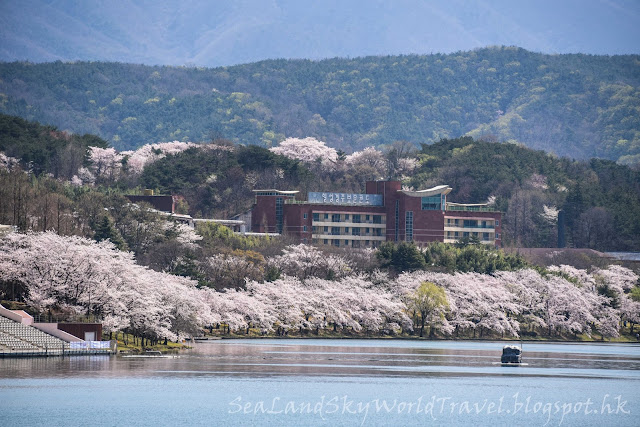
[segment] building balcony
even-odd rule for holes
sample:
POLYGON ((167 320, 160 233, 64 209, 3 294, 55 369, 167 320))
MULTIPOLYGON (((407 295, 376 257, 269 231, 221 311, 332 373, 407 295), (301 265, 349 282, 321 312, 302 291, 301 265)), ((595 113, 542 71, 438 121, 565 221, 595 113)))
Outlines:
POLYGON ((316 233, 312 234, 312 239, 343 240, 351 240, 364 241, 368 240, 373 241, 386 241, 386 236, 382 235, 381 236, 369 235, 353 235, 347 234, 335 235, 327 233, 319 233, 317 234, 316 233))
POLYGON ((456 232, 454 231, 463 232, 492 232, 496 228, 492 225, 483 226, 481 225, 471 226, 467 226, 457 225, 459 226, 451 225, 444 225, 444 232, 449 231, 456 232))
POLYGON ((318 226, 316 227, 325 226, 336 226, 336 224, 340 224, 340 227, 369 228, 379 228, 386 229, 386 223, 376 223, 364 221, 358 222, 352 222, 351 220, 335 222, 328 219, 322 219, 317 221, 315 220, 312 221, 312 226, 318 226))
POLYGON ((450 203, 446 203, 446 211, 472 212, 500 212, 493 208, 482 205, 477 206, 469 205, 459 205, 450 203))

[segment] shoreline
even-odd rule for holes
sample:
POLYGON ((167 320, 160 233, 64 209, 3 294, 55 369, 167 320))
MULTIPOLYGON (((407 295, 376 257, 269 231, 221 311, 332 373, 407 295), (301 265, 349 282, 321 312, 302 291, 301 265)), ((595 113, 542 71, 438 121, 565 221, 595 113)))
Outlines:
POLYGON ((384 340, 392 341, 395 340, 420 341, 428 342, 433 341, 487 342, 542 343, 605 344, 640 344, 640 340, 622 339, 607 340, 591 339, 534 339, 500 338, 496 337, 488 338, 434 338, 414 337, 354 336, 260 336, 230 335, 228 336, 209 336, 194 338, 193 341, 198 342, 204 342, 237 339, 241 340, 245 339, 250 340, 270 339, 293 340, 384 340))

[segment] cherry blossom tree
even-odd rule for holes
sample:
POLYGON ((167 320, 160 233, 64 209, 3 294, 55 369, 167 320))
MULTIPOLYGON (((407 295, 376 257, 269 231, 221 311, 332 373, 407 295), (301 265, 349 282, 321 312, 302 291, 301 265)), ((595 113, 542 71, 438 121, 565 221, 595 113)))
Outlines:
MULTIPOLYGON (((632 322, 632 324, 640 322, 640 303, 634 300, 631 293, 633 289, 638 283, 639 277, 631 270, 622 266, 612 265, 605 269, 595 269, 592 273, 596 288, 599 292, 608 298, 607 306, 615 310, 606 310, 606 314, 604 317, 609 321, 608 330, 604 335, 617 336, 620 321, 627 321, 632 322)), ((602 326, 608 322, 601 322, 602 326)))
POLYGON ((370 179, 374 180, 383 178, 385 175, 387 167, 387 161, 383 153, 377 150, 373 147, 368 147, 361 151, 357 151, 347 156, 346 157, 344 163, 346 167, 357 172, 358 176, 363 175, 370 179))
POLYGON ((519 324, 514 315, 519 314, 520 308, 502 282, 492 276, 475 273, 464 273, 448 274, 419 271, 411 273, 403 273, 397 278, 393 287, 396 294, 405 296, 414 292, 422 282, 428 281, 444 288, 450 305, 451 318, 449 318, 443 329, 444 333, 469 329, 473 331, 474 337, 479 331, 481 338, 485 331, 492 331, 509 335, 518 336, 519 324))
MULTIPOLYGON (((357 275, 342 256, 325 254, 305 245, 291 246, 269 261, 283 272, 282 277, 274 282, 263 282, 246 271, 240 271, 236 278, 245 284, 244 288, 219 291, 210 288, 198 289, 194 280, 149 269, 136 263, 132 253, 118 251, 109 241, 97 242, 79 237, 63 237, 51 232, 22 234, 12 233, 0 238, 0 283, 18 283, 24 288, 23 299, 36 310, 70 314, 95 314, 103 317, 105 332, 126 331, 140 338, 142 342, 163 339, 175 340, 199 334, 203 327, 223 324, 227 331, 248 334, 251 328, 283 335, 295 330, 304 333, 333 327, 335 331, 369 333, 394 333, 413 330, 414 321, 423 330, 421 321, 444 334, 467 333, 482 337, 488 333, 509 336, 537 332, 551 336, 555 334, 591 334, 595 331, 605 337, 618 336, 621 321, 639 322, 640 309, 637 294, 638 277, 632 270, 617 266, 589 271, 567 266, 552 267, 543 274, 531 269, 497 272, 493 274, 465 273, 450 274, 420 270, 402 274, 390 281, 388 274, 375 270, 357 275), (423 290, 425 281, 432 283, 433 293, 423 290)), ((237 267, 239 260, 229 257, 210 257, 207 262, 219 267, 227 262, 237 267)), ((175 231, 183 236, 185 246, 195 244, 198 237, 187 230, 175 231)))
POLYGON ((245 256, 240 256, 240 254, 217 254, 207 258, 207 259, 201 263, 201 267, 207 281, 216 289, 220 290, 226 288, 239 288, 244 287, 247 280, 262 280, 264 273, 263 265, 245 256))
POLYGON ((89 161, 91 165, 91 171, 96 180, 104 182, 105 181, 110 182, 116 180, 121 170, 123 156, 113 148, 89 147, 89 161))
POLYGON ((119 251, 108 241, 98 242, 76 236, 66 237, 51 232, 22 234, 12 233, 0 239, 0 281, 19 281, 27 287, 25 302, 42 312, 51 311, 70 314, 93 314, 103 316, 106 320, 104 329, 108 332, 119 330, 128 331, 141 337, 178 339, 192 334, 211 320, 210 311, 199 296, 200 292, 191 279, 153 271, 136 264, 131 253, 119 251))
POLYGON ((202 147, 202 145, 194 143, 188 142, 173 141, 173 142, 146 144, 136 150, 128 151, 124 151, 120 153, 121 158, 126 160, 127 172, 135 176, 139 176, 147 165, 152 163, 168 155, 174 155, 193 147, 202 147))
POLYGON ((20 165, 19 164, 20 160, 16 158, 5 155, 3 152, 0 152, 0 169, 8 171, 20 165))
POLYGON ((267 260, 268 265, 276 268, 284 274, 297 277, 303 280, 309 277, 329 278, 336 279, 348 275, 352 270, 351 266, 347 259, 335 254, 326 254, 316 247, 310 245, 301 244, 297 245, 291 245, 284 248, 281 255, 272 257, 267 260))
POLYGON ((306 327, 307 323, 301 305, 306 297, 305 293, 301 288, 298 280, 294 278, 286 277, 273 282, 259 283, 255 282, 248 284, 247 288, 258 301, 269 307, 274 320, 273 328, 276 328, 279 335, 285 335, 290 329, 298 329, 306 327))
POLYGON ((325 143, 309 136, 303 139, 297 138, 288 138, 283 141, 276 147, 270 149, 273 153, 312 164, 319 164, 325 169, 333 169, 338 159, 337 151, 331 147, 327 147, 325 143))
POLYGON ((582 333, 590 336, 594 329, 599 331, 606 336, 617 336, 617 327, 616 314, 607 307, 607 298, 598 294, 594 284, 594 278, 585 271, 566 266, 552 268, 553 273, 563 272, 563 275, 552 274, 547 276, 543 276, 532 270, 522 270, 515 272, 498 272, 498 277, 509 282, 519 296, 525 298, 520 301, 529 320, 533 320, 534 325, 546 329, 547 335, 562 332, 575 334, 582 333))

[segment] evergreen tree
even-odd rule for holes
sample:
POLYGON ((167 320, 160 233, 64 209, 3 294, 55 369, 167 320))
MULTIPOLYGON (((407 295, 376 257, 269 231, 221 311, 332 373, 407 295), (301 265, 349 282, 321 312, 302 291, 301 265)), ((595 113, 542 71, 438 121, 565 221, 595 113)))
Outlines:
POLYGON ((94 230, 94 240, 98 242, 105 240, 111 241, 119 250, 126 251, 128 250, 127 244, 122 237, 119 231, 114 227, 112 222, 108 215, 103 215, 101 219, 97 221, 94 230))

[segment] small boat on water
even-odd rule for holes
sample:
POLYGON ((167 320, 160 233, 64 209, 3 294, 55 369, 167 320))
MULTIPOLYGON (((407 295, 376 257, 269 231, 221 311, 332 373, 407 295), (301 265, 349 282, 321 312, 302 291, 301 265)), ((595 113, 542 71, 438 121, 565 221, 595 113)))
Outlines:
POLYGON ((522 351, 520 347, 513 345, 507 345, 503 347, 501 359, 501 363, 510 365, 513 364, 517 365, 521 364, 522 356, 522 351))

